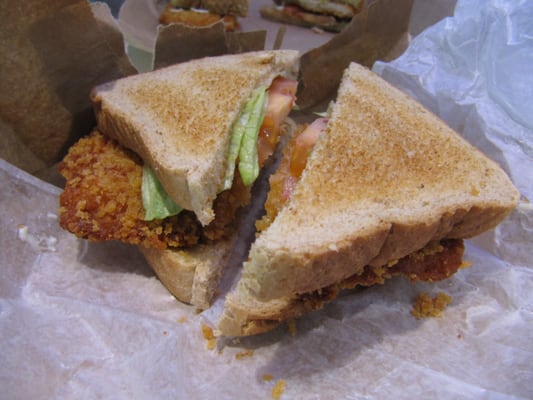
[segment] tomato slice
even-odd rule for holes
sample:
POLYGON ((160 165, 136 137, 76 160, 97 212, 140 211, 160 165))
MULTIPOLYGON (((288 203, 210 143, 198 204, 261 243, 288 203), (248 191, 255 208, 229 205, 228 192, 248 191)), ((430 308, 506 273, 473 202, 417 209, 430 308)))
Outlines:
POLYGON ((307 163, 307 161, 312 150, 321 133, 325 131, 328 122, 327 118, 318 118, 296 137, 295 142, 295 146, 290 159, 290 172, 294 177, 299 178, 301 175, 307 163))
POLYGON ((294 106, 296 97, 297 85, 297 81, 281 77, 277 77, 272 83, 268 90, 268 100, 264 119, 259 132, 258 143, 258 153, 259 165, 262 166, 265 160, 273 154, 275 147, 279 140, 280 131, 283 123, 294 106))
POLYGON ((265 205, 265 216, 255 224, 259 232, 268 227, 276 217, 278 213, 289 200, 301 177, 302 173, 306 166, 309 157, 317 141, 321 134, 325 133, 328 121, 327 118, 319 118, 304 129, 304 128, 291 139, 284 151, 284 156, 277 170, 270 178, 270 190, 265 205))

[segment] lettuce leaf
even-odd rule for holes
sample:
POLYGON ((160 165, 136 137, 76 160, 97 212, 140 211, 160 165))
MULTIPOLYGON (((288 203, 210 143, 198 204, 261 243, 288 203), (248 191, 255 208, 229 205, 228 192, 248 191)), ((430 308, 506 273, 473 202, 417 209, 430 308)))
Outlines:
POLYGON ((142 183, 141 187, 142 195, 142 201, 145 212, 145 216, 144 219, 148 221, 156 219, 162 219, 171 216, 176 215, 184 209, 176 204, 165 191, 151 167, 145 164, 143 167, 142 183))
POLYGON ((239 171, 246 185, 251 184, 255 180, 254 175, 253 159, 257 160, 257 136, 264 117, 264 110, 267 98, 266 91, 267 87, 259 87, 253 92, 251 97, 245 105, 239 116, 233 126, 230 139, 230 145, 227 157, 227 164, 223 187, 223 191, 231 188, 233 180, 237 157, 239 157, 239 171), (242 176, 241 165, 244 161, 244 168, 246 176, 242 176), (253 140, 253 146, 250 144, 253 140))

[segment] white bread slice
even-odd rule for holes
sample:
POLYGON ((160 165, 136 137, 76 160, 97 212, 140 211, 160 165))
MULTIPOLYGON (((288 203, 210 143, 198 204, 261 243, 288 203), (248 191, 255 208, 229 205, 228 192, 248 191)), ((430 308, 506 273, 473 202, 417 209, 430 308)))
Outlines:
POLYGON ((299 52, 290 50, 273 51, 264 51, 199 59, 146 73, 127 77, 102 85, 94 89, 91 95, 99 129, 105 134, 115 139, 141 156, 154 170, 169 195, 185 209, 193 210, 202 224, 207 225, 214 217, 212 204, 222 184, 231 127, 241 109, 257 86, 268 85, 279 75, 295 79, 298 71, 299 52))
POLYGON ((363 272, 365 266, 382 266, 423 248, 431 241, 447 238, 469 238, 492 228, 510 213, 518 203, 519 194, 503 170, 412 99, 367 69, 353 63, 345 72, 325 135, 319 139, 301 179, 288 204, 253 244, 237 287, 228 296, 217 328, 222 335, 243 335, 263 331, 294 314, 291 303, 303 294, 316 291, 363 272), (266 321, 261 320, 261 315, 269 315, 266 321))

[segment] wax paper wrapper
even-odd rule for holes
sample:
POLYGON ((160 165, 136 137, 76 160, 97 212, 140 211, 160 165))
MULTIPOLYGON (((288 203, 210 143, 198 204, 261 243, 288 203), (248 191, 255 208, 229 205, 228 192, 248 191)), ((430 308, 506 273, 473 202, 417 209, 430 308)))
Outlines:
POLYGON ((489 2, 481 1, 459 2, 454 17, 446 19, 430 28, 412 42, 410 47, 401 57, 390 63, 377 62, 373 69, 386 79, 414 97, 441 118, 473 144, 499 163, 510 176, 523 196, 523 204, 500 228, 491 233, 491 245, 498 254, 505 253, 507 257, 520 263, 530 263, 531 250, 527 239, 532 233, 530 201, 533 197, 533 115, 531 105, 533 78, 531 67, 533 63, 533 4, 526 2, 493 1, 489 2))
POLYGON ((115 243, 91 244, 74 237, 57 226, 58 189, 0 159, 0 355, 0 398, 13 399, 146 399, 190 398, 198 399, 286 399, 401 399, 424 398, 455 399, 528 399, 533 397, 533 279, 530 244, 532 240, 531 227, 531 130, 527 108, 530 97, 518 81, 528 84, 527 55, 532 53, 531 6, 525 2, 460 2, 457 16, 443 21, 417 36, 404 56, 393 63, 377 65, 375 69, 429 106, 506 169, 524 195, 520 206, 499 229, 467 243, 465 259, 473 265, 442 282, 412 284, 403 279, 394 279, 381 286, 346 292, 336 301, 290 325, 260 336, 215 343, 203 335, 202 326, 209 316, 175 300, 157 280, 136 248, 115 243), (410 314, 414 300, 423 290, 433 296, 442 291, 454 299, 439 318, 417 319, 410 314), (486 65, 487 59, 508 65, 506 75, 495 80, 486 65), (475 90, 459 92, 459 87, 475 90), (467 52, 454 52, 457 46, 467 52), (454 90, 435 90, 450 87, 454 90))

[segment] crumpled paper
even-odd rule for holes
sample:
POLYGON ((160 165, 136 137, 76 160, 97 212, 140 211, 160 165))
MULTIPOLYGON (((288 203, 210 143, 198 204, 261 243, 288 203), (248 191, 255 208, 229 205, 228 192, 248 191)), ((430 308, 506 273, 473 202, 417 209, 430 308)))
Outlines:
POLYGON ((533 197, 533 116, 531 105, 533 81, 533 4, 525 1, 514 2, 501 0, 485 1, 463 1, 458 3, 454 17, 446 19, 426 30, 424 34, 414 40, 407 51, 399 58, 389 63, 377 62, 373 69, 386 79, 411 95, 444 120, 454 129, 504 168, 520 191, 523 197, 523 203, 513 215, 498 228, 484 237, 493 236, 486 244, 500 256, 507 255, 509 261, 525 264, 530 263, 531 251, 528 239, 533 233, 531 206, 530 201, 533 197))
MULTIPOLYGON (((442 282, 413 284, 398 278, 381 286, 344 293, 337 301, 297 321, 291 334, 286 325, 268 334, 226 342, 225 346, 210 350, 201 330, 202 315, 171 297, 162 287, 135 248, 114 243, 89 244, 60 229, 56 217, 58 189, 0 160, 0 213, 0 383, 2 399, 92 399, 96 398, 141 399, 191 398, 196 399, 270 399, 272 389, 282 379, 286 385, 281 399, 401 399, 424 398, 453 399, 528 399, 533 397, 533 273, 527 245, 531 242, 531 211, 526 200, 504 225, 494 233, 467 243, 465 259, 473 265, 442 282), (423 291, 433 294, 444 291, 454 299, 440 318, 416 320, 410 313, 414 298, 423 291)), ((463 127, 483 127, 477 130, 460 129, 471 140, 491 143, 482 149, 505 166, 526 198, 531 196, 531 184, 517 172, 530 166, 531 131, 517 129, 523 125, 515 120, 507 136, 494 135, 502 140, 489 141, 496 117, 511 115, 507 112, 476 113, 490 106, 485 95, 472 104, 455 104, 450 94, 446 94, 433 101, 443 117, 466 110, 463 127)), ((433 59, 440 63, 427 68, 436 74, 420 74, 423 84, 411 85, 408 91, 426 102, 439 95, 426 88, 446 87, 444 80, 451 76, 441 72, 440 48, 466 26, 474 31, 499 13, 500 5, 512 8, 515 0, 482 2, 488 9, 478 17, 448 19, 420 35, 411 46, 428 43, 417 63, 410 48, 403 60, 412 60, 408 69, 401 60, 380 67, 386 79, 408 82, 413 69, 428 66, 433 59), (448 37, 440 42, 425 42, 430 35, 448 37)), ((505 28, 507 34, 517 27, 510 13, 505 28)), ((458 12, 465 9, 467 1, 459 3, 458 12)), ((480 41, 491 35, 479 35, 480 41)))

